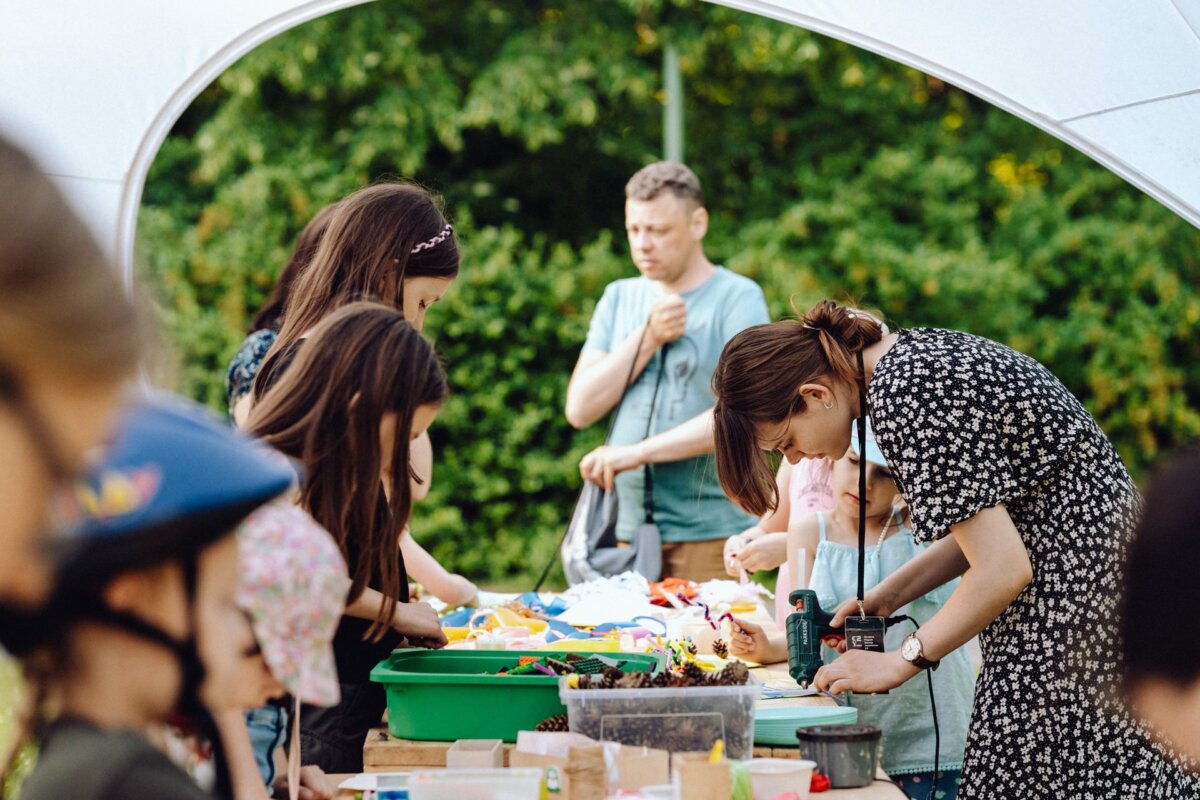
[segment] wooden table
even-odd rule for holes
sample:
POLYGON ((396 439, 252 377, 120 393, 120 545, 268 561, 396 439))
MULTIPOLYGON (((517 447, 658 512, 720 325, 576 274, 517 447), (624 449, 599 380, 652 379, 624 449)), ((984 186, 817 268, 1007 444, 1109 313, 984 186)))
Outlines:
MULTIPOLYGON (((368 772, 404 772, 422 769, 445 768, 446 754, 453 743, 398 739, 390 736, 385 728, 379 727, 370 732, 364 745, 364 769, 368 772)), ((905 794, 880 770, 875 784, 857 789, 832 790, 812 797, 833 800, 904 800, 905 794)), ((786 663, 764 666, 752 666, 751 673, 765 685, 781 688, 796 688, 796 683, 788 673, 786 663)), ((757 701, 760 707, 808 707, 837 705, 828 697, 819 695, 810 697, 763 699, 757 701)), ((799 758, 798 745, 790 746, 755 746, 752 753, 755 758, 799 758)), ((766 611, 762 608, 747 617, 773 631, 775 623, 766 611)), ((505 743, 504 748, 504 765, 508 766, 509 755, 515 745, 505 743)), ((336 785, 350 776, 330 776, 336 785)), ((349 797, 350 793, 340 793, 338 797, 349 797)))
MULTIPOLYGON (((399 739, 391 737, 383 727, 371 730, 364 747, 364 769, 368 772, 403 772, 424 769, 444 768, 446 764, 446 753, 453 743, 399 739)), ((857 789, 832 790, 819 796, 832 800, 901 800, 906 796, 879 771, 879 780, 870 786, 857 789)), ((785 663, 761 667, 752 667, 752 674, 765 684, 782 688, 795 688, 795 683, 788 674, 785 663)), ((760 707, 805 707, 834 705, 834 701, 824 696, 796 698, 759 699, 760 707)), ((783 747, 756 746, 753 751, 754 758, 799 758, 798 746, 783 747)), ((508 757, 514 745, 504 744, 504 764, 508 766, 508 757)), ((333 776, 335 785, 350 776, 333 776)), ((342 793, 338 797, 349 797, 350 793, 342 793)))

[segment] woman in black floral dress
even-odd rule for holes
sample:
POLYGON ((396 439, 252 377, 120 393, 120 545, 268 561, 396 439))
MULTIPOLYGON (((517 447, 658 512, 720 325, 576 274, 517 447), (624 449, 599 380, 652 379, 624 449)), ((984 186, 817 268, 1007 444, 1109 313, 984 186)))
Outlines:
MULTIPOLYGON (((793 463, 804 457, 840 457, 849 445, 850 421, 860 414, 860 377, 866 388, 866 411, 912 514, 915 538, 933 545, 866 595, 866 612, 884 615, 960 573, 963 581, 945 606, 897 653, 849 652, 817 673, 817 687, 875 693, 899 685, 978 633, 983 655, 963 772, 962 798, 1200 798, 1200 784, 1109 701, 1120 669, 1116 622, 1120 567, 1140 505, 1138 493, 1112 446, 1091 416, 1056 378, 1037 362, 1002 345, 960 332, 917 328, 882 337, 877 321, 825 300, 799 320, 752 327, 729 342, 714 374, 717 465, 723 487, 751 513, 763 513, 776 500, 765 450, 779 450, 793 463)), ((836 624, 858 607, 852 600, 838 609, 836 624)))

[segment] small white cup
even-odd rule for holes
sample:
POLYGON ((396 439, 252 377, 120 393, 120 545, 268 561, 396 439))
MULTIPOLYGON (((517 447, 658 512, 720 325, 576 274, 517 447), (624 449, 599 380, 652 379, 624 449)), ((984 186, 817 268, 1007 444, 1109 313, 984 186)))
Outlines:
POLYGON ((808 800, 813 772, 817 763, 810 760, 770 758, 760 758, 745 762, 746 769, 750 773, 753 800, 774 800, 777 796, 790 792, 795 792, 801 800, 808 800))

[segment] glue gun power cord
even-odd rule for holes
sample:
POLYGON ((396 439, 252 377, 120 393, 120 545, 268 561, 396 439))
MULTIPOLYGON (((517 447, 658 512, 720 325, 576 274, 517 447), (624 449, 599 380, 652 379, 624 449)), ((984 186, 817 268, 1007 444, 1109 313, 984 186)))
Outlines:
MULTIPOLYGON (((935 742, 934 766, 929 795, 930 800, 935 800, 936 787, 939 779, 940 734, 936 709, 936 704, 932 682, 932 670, 926 668, 925 672, 927 679, 935 742)), ((919 623, 909 615, 899 615, 888 619, 889 625, 894 621, 906 621, 911 623, 917 631, 920 627, 919 623)))

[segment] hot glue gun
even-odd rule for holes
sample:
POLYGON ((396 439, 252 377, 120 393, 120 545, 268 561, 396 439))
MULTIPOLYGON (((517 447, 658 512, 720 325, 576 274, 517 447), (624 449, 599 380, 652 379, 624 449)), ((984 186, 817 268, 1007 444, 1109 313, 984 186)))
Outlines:
MULTIPOLYGON (((832 627, 833 614, 820 608, 815 592, 807 589, 796 589, 789 594, 789 603, 794 610, 786 618, 786 631, 788 647, 789 673, 804 689, 811 684, 823 662, 821 647, 822 643, 835 648, 846 636, 846 631, 832 627)), ((857 617, 847 620, 847 627, 854 627, 854 645, 863 649, 883 651, 883 635, 887 627, 900 621, 904 617, 868 617, 861 621, 857 617)))

